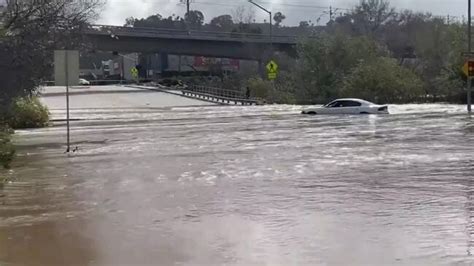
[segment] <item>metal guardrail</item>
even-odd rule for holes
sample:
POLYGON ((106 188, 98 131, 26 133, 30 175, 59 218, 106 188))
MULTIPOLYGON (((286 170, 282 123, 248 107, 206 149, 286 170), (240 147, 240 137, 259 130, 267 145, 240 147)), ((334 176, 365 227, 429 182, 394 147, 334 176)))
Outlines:
MULTIPOLYGON (((217 32, 207 31, 187 30, 183 30, 159 28, 130 27, 103 25, 92 25, 86 33, 91 34, 95 34, 117 36, 151 37, 163 37, 165 34, 168 38, 183 39, 201 39, 225 41, 241 41, 264 42, 269 42, 270 40, 270 35, 264 34, 243 33, 233 32, 217 32)), ((271 38, 272 43, 292 44, 296 44, 299 38, 302 37, 297 36, 273 35, 271 38)))
POLYGON ((192 86, 188 86, 186 90, 190 91, 195 92, 210 94, 217 96, 232 98, 246 99, 244 98, 246 98, 244 94, 240 91, 224 89, 220 88, 204 86, 194 85, 190 85, 192 86))
POLYGON ((257 105, 261 104, 260 101, 253 99, 248 99, 244 96, 242 92, 233 90, 229 90, 218 88, 213 87, 199 86, 193 85, 188 87, 182 91, 183 95, 190 97, 207 100, 213 102, 225 104, 244 105, 257 105))

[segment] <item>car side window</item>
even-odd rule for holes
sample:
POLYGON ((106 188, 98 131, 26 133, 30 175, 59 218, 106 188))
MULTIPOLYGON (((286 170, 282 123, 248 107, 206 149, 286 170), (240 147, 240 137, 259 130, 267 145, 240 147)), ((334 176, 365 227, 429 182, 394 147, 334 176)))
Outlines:
POLYGON ((338 107, 360 107, 362 104, 360 102, 352 101, 341 101, 341 106, 338 107))

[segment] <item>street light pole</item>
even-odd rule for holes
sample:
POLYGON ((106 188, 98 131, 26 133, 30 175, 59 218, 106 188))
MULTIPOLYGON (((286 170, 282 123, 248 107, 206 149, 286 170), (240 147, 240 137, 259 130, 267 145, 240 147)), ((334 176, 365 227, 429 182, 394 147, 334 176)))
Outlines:
POLYGON ((471 11, 472 5, 471 0, 468 0, 468 33, 468 51, 470 54, 471 50, 472 33, 471 26, 472 26, 471 11))
POLYGON ((270 33, 270 43, 272 49, 273 47, 273 32, 272 17, 272 13, 273 12, 269 11, 269 17, 270 25, 269 23, 270 33))
POLYGON ((259 4, 254 2, 253 0, 248 0, 248 2, 256 6, 260 9, 269 14, 269 22, 270 36, 269 34, 270 42, 270 46, 273 47, 273 33, 272 16, 272 12, 268 10, 259 4))

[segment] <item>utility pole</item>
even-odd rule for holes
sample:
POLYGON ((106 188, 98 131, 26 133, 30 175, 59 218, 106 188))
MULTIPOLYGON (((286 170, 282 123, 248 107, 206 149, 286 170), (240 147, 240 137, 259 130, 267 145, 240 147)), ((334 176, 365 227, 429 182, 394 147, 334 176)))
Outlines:
POLYGON ((186 6, 186 13, 187 15, 190 11, 190 6, 191 0, 180 0, 179 1, 181 4, 185 4, 186 6))
POLYGON ((318 24, 319 22, 323 16, 328 15, 329 15, 329 22, 333 21, 337 15, 337 12, 341 9, 337 8, 332 8, 332 6, 329 6, 329 10, 327 11, 323 11, 321 15, 320 15, 317 20, 318 24))
POLYGON ((472 38, 472 32, 471 28, 472 26, 471 9, 471 0, 468 0, 468 50, 469 54, 471 52, 472 38))

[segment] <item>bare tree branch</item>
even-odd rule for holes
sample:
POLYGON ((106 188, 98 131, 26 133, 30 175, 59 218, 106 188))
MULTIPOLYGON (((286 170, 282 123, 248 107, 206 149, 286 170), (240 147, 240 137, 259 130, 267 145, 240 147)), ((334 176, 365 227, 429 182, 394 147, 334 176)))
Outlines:
POLYGON ((82 29, 97 17, 97 12, 101 7, 105 0, 6 0, 6 11, 1 14, 3 25, 0 25, 0 72, 2 76, 0 83, 0 100, 7 102, 14 97, 33 93, 43 79, 50 77, 52 70, 52 54, 55 49, 73 48, 78 49, 82 47, 85 42, 83 38, 82 29))

